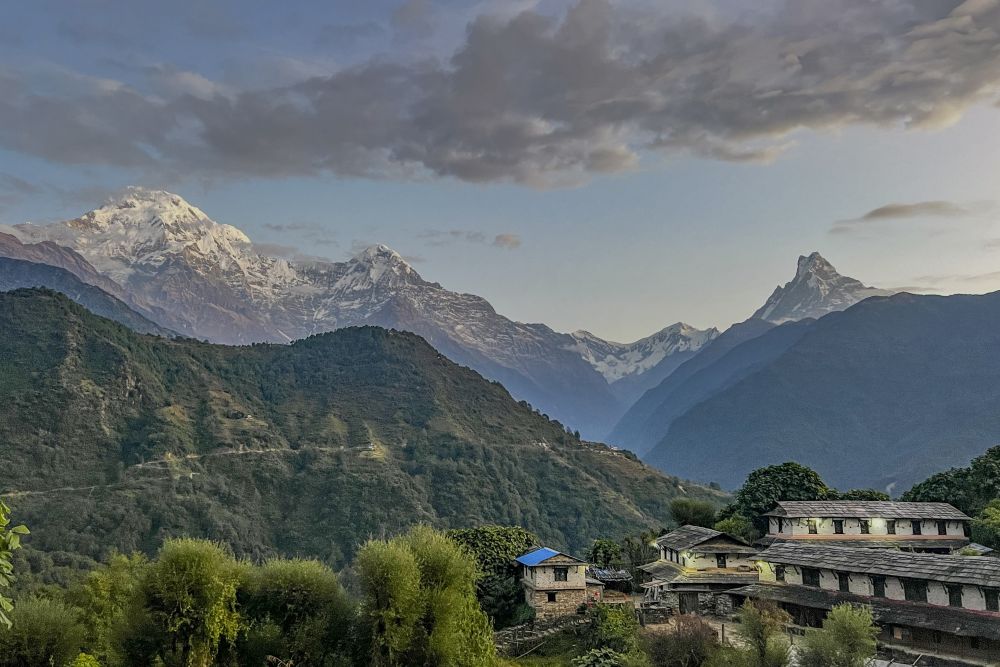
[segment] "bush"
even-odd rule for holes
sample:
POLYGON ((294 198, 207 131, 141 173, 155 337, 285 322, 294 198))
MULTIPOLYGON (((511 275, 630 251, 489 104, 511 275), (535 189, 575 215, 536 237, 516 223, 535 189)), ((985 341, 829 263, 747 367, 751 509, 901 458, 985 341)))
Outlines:
POLYGON ((610 648, 599 648, 597 649, 592 649, 583 655, 572 660, 573 667, 624 667, 626 657, 610 648))
POLYGON ((972 539, 977 542, 994 549, 1000 550, 1000 499, 995 499, 988 504, 979 515, 972 522, 972 539))
POLYGON ((714 529, 744 540, 749 543, 753 543, 760 535, 751 520, 740 515, 736 515, 723 519, 715 524, 714 529))
POLYGON ((631 606, 599 604, 588 610, 589 624, 583 627, 581 631, 588 648, 593 649, 608 648, 622 654, 628 654, 634 652, 638 647, 638 638, 639 626, 634 611, 631 606))
POLYGON ((85 630, 80 621, 78 611, 58 601, 36 598, 18 600, 17 611, 10 629, 0 625, 0 667, 45 667, 66 665, 80 653, 85 640, 85 630))
POLYGON ((700 618, 689 615, 677 616, 675 629, 667 633, 659 633, 648 636, 643 645, 654 667, 700 667, 719 648, 720 644, 715 630, 700 618))
POLYGON ((869 608, 842 604, 833 608, 823 623, 822 629, 810 629, 803 640, 799 655, 799 667, 865 667, 876 655, 876 639, 878 631, 869 608))

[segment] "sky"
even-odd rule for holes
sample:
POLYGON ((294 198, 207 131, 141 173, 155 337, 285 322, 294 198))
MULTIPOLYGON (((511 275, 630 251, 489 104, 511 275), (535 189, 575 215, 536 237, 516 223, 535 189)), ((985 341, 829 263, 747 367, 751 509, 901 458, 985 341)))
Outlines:
POLYGON ((745 318, 794 273, 797 256, 818 250, 843 273, 879 287, 943 293, 1000 290, 1000 0, 581 0, 198 1, 37 0, 0 7, 0 225, 76 217, 128 184, 176 191, 217 221, 238 226, 268 254, 345 259, 367 244, 384 243, 402 253, 426 279, 485 297, 504 315, 569 331, 584 328, 611 340, 632 341, 677 321, 720 328, 745 318))

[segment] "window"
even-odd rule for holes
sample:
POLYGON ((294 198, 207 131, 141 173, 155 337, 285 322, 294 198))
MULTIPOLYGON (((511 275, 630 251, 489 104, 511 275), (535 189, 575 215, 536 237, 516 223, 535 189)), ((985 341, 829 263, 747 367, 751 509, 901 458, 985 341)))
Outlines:
POLYGON ((983 589, 986 609, 989 611, 1000 611, 1000 590, 994 589, 983 589))
POLYGON ((551 603, 555 603, 557 600, 557 593, 555 592, 548 592, 547 595, 547 602, 551 603))
POLYGON ((863 520, 859 520, 860 530, 861 534, 870 534, 870 521, 866 519, 861 519, 863 520))
POLYGON ((555 567, 554 570, 554 580, 557 582, 566 582, 568 578, 568 567, 555 567))
POLYGON ((912 535, 922 535, 922 528, 920 520, 912 520, 911 523, 912 535))
POLYGON ((844 520, 833 520, 834 528, 834 532, 837 534, 844 534, 844 520))
POLYGON ((871 579, 873 591, 873 596, 882 598, 886 597, 885 588, 885 577, 880 575, 872 575, 871 579))
POLYGON ((775 565, 775 573, 776 581, 781 582, 785 582, 785 567, 782 565, 775 565))
POLYGON ((962 585, 948 585, 949 606, 956 607, 963 607, 962 585))
POLYGON ((850 587, 849 583, 850 579, 849 574, 845 572, 839 572, 837 573, 839 589, 842 592, 850 592, 850 587))
POLYGON ((816 569, 802 567, 802 575, 803 585, 820 588, 820 571, 816 569))
POLYGON ((962 522, 963 534, 966 538, 971 537, 971 528, 969 522, 962 522))
POLYGON ((777 529, 778 533, 780 533, 784 532, 784 522, 782 517, 778 517, 777 520, 777 529))
POLYGON ((717 566, 719 568, 726 568, 726 554, 716 554, 717 566))
POLYGON ((937 523, 937 529, 938 535, 947 535, 947 522, 940 519, 937 523))
POLYGON ((927 584, 924 580, 910 579, 902 579, 905 600, 916 602, 927 602, 927 584))
POLYGON ((887 534, 893 535, 896 534, 896 520, 887 520, 886 522, 887 534))
POLYGON ((817 519, 808 519, 807 523, 808 527, 808 534, 818 534, 817 519))

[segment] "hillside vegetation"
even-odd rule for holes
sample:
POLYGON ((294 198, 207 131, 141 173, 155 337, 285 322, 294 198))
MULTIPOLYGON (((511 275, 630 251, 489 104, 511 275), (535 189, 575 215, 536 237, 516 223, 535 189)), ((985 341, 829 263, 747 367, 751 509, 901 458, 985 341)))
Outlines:
POLYGON ((139 335, 114 322, 96 317, 60 294, 36 289, 0 294, 0 490, 0 495, 31 528, 31 570, 53 572, 53 565, 74 566, 78 560, 103 559, 112 551, 153 553, 167 536, 207 536, 228 543, 239 557, 310 556, 343 566, 367 537, 396 533, 419 521, 443 528, 495 523, 521 525, 555 546, 581 552, 595 537, 627 535, 665 524, 670 500, 682 494, 715 499, 716 492, 670 478, 604 445, 582 442, 474 372, 453 364, 415 335, 371 327, 347 329, 285 345, 233 347, 139 335))

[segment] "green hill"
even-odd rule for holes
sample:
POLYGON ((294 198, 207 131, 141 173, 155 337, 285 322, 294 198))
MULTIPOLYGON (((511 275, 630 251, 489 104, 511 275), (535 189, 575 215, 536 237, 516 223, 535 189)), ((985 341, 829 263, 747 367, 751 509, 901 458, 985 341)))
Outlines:
POLYGON ((668 501, 680 494, 714 498, 714 491, 669 478, 622 453, 598 444, 580 442, 526 405, 515 402, 503 387, 447 360, 416 335, 370 327, 347 329, 285 345, 224 346, 140 335, 91 313, 59 294, 36 289, 0 294, 0 488, 0 494, 32 531, 30 546, 70 561, 69 553, 100 559, 113 550, 152 552, 167 535, 207 536, 228 542, 240 556, 261 557, 277 553, 314 556, 342 565, 366 537, 396 532, 419 520, 444 528, 492 522, 520 524, 555 545, 579 552, 598 536, 620 536, 666 523, 668 501))

